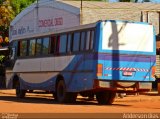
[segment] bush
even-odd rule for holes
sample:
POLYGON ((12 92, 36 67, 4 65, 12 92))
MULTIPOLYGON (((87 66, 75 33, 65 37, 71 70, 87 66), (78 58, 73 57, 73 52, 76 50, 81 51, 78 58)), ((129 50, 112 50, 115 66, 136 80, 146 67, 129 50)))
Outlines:
POLYGON ((4 55, 0 55, 0 64, 2 64, 4 60, 5 56, 4 55))

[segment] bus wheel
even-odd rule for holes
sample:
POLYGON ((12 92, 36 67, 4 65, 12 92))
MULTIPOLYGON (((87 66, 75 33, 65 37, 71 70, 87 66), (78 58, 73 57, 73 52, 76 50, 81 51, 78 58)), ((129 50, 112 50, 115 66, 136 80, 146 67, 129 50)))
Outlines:
POLYGON ((96 98, 99 104, 105 104, 109 105, 113 103, 116 96, 116 93, 112 91, 103 91, 101 92, 97 92, 96 94, 96 98))
POLYGON ((54 99, 57 101, 57 96, 56 92, 53 92, 52 94, 54 99))
POLYGON ((78 93, 67 93, 68 97, 68 101, 66 102, 71 103, 72 103, 76 102, 77 94, 78 93))
POLYGON ((20 82, 18 80, 16 83, 16 88, 15 86, 16 90, 16 97, 20 98, 24 98, 26 93, 26 90, 24 90, 20 89, 20 82))
POLYGON ((64 80, 60 80, 57 85, 56 94, 56 98, 59 103, 71 103, 75 102, 77 97, 77 93, 70 93, 66 91, 66 86, 64 80))

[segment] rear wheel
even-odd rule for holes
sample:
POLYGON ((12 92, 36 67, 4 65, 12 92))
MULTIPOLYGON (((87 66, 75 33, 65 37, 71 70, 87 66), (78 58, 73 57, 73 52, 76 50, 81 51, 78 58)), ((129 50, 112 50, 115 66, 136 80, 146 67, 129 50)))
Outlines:
POLYGON ((66 89, 66 86, 64 80, 60 80, 57 85, 56 94, 56 98, 59 103, 71 103, 75 102, 77 97, 77 93, 68 93, 66 89))
POLYGON ((57 102, 57 96, 56 92, 52 92, 53 97, 57 102))
POLYGON ((15 86, 16 90, 16 97, 20 98, 24 98, 26 93, 26 90, 22 90, 20 87, 20 82, 18 80, 16 83, 16 88, 15 86))
POLYGON ((105 104, 109 105, 113 103, 116 96, 116 93, 112 91, 103 91, 101 92, 97 92, 96 94, 96 98, 99 104, 105 104))

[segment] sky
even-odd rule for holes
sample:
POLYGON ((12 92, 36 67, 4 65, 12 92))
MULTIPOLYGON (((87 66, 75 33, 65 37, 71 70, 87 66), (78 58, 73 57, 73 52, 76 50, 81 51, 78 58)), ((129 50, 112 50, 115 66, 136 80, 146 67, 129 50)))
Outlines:
MULTIPOLYGON (((156 3, 160 3, 160 0, 150 0, 151 2, 156 3)), ((119 0, 109 0, 109 2, 119 2, 119 0)), ((138 0, 139 3, 140 1, 140 3, 144 1, 145 0, 138 0)))

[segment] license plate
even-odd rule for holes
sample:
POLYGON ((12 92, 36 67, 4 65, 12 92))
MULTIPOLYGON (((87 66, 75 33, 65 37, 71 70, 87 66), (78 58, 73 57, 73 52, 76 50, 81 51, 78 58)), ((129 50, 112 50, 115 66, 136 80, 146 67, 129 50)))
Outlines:
POLYGON ((131 72, 124 71, 123 74, 125 76, 132 76, 134 74, 131 72))

